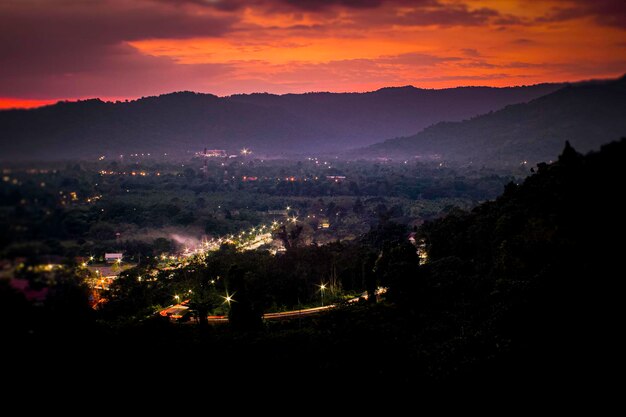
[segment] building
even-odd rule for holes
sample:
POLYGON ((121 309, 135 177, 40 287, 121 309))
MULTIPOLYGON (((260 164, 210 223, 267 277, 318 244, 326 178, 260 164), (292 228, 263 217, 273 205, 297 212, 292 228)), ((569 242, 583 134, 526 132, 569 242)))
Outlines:
POLYGON ((105 253, 105 262, 110 264, 115 263, 119 263, 121 262, 123 257, 123 253, 105 253))
POLYGON ((200 152, 196 152, 195 155, 197 157, 217 158, 221 157, 223 158, 227 157, 227 154, 225 150, 215 149, 206 149, 205 147, 204 151, 200 152))
POLYGON ((268 210, 268 215, 281 216, 288 216, 288 211, 286 210, 268 210))

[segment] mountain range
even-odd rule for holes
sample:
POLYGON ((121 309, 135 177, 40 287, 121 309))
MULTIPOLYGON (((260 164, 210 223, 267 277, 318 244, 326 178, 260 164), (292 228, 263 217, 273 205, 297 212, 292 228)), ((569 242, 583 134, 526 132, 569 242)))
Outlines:
POLYGON ((507 106, 500 110, 459 122, 440 122, 411 136, 392 139, 349 153, 354 157, 406 159, 411 158, 437 159, 486 164, 510 164, 546 162, 554 160, 567 140, 579 151, 585 152, 598 149, 603 144, 626 136, 626 75, 616 80, 588 82, 568 85, 558 90, 528 102, 507 106))
MULTIPOLYGON (((94 158, 100 155, 113 155, 151 152, 187 155, 207 147, 235 152, 243 147, 251 148, 257 156, 280 156, 313 152, 340 152, 348 149, 365 147, 389 138, 412 135, 440 121, 458 121, 499 109, 511 104, 527 102, 562 88, 564 84, 540 84, 529 86, 500 88, 482 87, 467 87, 433 90, 410 87, 386 88, 366 93, 315 93, 276 95, 268 94, 235 95, 226 97, 188 92, 180 92, 122 102, 105 102, 98 99, 59 103, 30 110, 17 109, 0 111, 0 160, 42 160, 78 158, 94 158)), ((384 148, 370 148, 368 152, 373 154, 384 148)))

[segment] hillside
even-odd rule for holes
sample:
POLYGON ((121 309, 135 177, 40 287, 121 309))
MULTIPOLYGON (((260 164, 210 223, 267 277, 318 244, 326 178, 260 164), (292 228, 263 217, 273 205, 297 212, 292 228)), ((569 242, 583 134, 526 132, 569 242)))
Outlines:
POLYGON ((624 203, 617 191, 624 188, 623 164, 626 159, 626 139, 602 146, 600 151, 583 156, 568 144, 555 163, 540 165, 538 171, 519 185, 511 183, 497 200, 480 205, 470 212, 457 211, 442 219, 424 225, 420 232, 427 243, 429 261, 412 280, 399 280, 396 290, 416 310, 435 317, 446 315, 456 322, 462 335, 449 349, 460 352, 468 372, 493 372, 512 381, 525 377, 530 381, 542 376, 577 385, 593 374, 600 375, 616 360, 615 338, 621 307, 618 274, 622 245, 617 244, 624 232, 624 203))
POLYGON ((626 77, 614 81, 585 83, 567 86, 557 91, 529 102, 508 106, 501 110, 460 122, 441 122, 412 136, 392 139, 352 153, 353 156, 403 158, 439 156, 442 160, 453 160, 465 162, 518 164, 525 161, 533 165, 538 162, 554 160, 567 139, 577 149, 583 152, 598 148, 602 144, 626 135, 626 77))
POLYGON ((253 149, 257 155, 271 156, 303 152, 331 152, 370 145, 385 138, 411 134, 437 122, 460 120, 516 103, 525 102, 556 90, 561 85, 544 84, 526 87, 500 88, 472 87, 437 90, 425 90, 412 87, 387 88, 367 93, 317 93, 280 95, 263 94, 237 95, 221 98, 213 95, 183 92, 139 99, 131 102, 104 102, 97 99, 75 102, 66 102, 31 110, 0 111, 0 144, 3 150, 0 159, 15 160, 85 157, 92 158, 101 154, 114 155, 144 152, 179 154, 200 150, 204 147, 226 149, 232 153, 245 146, 253 149))

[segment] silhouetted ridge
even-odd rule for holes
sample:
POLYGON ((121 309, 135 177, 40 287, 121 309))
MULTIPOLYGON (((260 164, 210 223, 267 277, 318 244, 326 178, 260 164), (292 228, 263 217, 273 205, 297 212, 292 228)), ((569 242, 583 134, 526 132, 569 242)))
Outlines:
POLYGON ((227 97, 185 91, 127 101, 106 103, 96 99, 71 103, 66 102, 31 110, 0 111, 0 142, 3 148, 2 159, 61 159, 150 152, 187 155, 207 147, 235 152, 243 147, 251 148, 257 155, 282 155, 291 153, 334 152, 372 144, 389 137, 409 135, 441 120, 460 120, 514 103, 525 102, 560 88, 560 84, 509 88, 468 88, 437 90, 422 90, 410 86, 384 89, 367 93, 316 93, 279 95, 267 94, 234 95, 227 97))
POLYGON ((412 136, 393 139, 353 152, 354 156, 385 157, 408 159, 413 157, 434 158, 480 164, 533 164, 537 162, 555 160, 564 142, 568 140, 578 149, 584 152, 598 148, 602 144, 626 134, 626 93, 624 77, 618 80, 586 82, 568 85, 561 89, 526 103, 511 105, 497 111, 460 122, 444 122, 433 125, 412 136))

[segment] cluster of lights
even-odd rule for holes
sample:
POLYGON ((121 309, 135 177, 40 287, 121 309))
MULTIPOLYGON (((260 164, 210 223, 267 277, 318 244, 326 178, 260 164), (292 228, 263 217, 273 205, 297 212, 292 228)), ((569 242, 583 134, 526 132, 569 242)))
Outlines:
POLYGON ((143 176, 143 177, 152 175, 159 176, 161 175, 160 171, 153 174, 148 173, 150 172, 142 171, 134 171, 124 172, 126 171, 121 172, 109 170, 101 170, 98 172, 102 175, 122 175, 139 176, 143 176))

